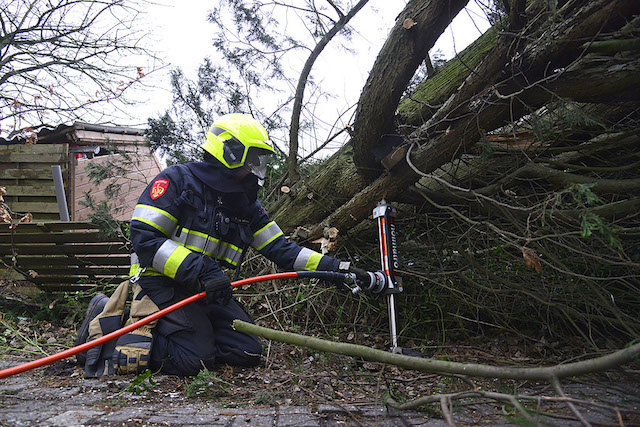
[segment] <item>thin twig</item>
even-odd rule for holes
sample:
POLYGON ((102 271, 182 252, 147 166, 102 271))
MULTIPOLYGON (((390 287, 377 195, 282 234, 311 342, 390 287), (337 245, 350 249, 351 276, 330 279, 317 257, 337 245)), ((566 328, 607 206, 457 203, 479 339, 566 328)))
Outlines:
MULTIPOLYGON (((565 401, 565 403, 584 426, 592 426, 583 416, 578 410, 573 403, 569 401, 565 401)), ((560 382, 558 378, 554 376, 551 380, 553 386, 556 391, 561 397, 565 398, 567 397, 564 392, 561 386, 560 382)))

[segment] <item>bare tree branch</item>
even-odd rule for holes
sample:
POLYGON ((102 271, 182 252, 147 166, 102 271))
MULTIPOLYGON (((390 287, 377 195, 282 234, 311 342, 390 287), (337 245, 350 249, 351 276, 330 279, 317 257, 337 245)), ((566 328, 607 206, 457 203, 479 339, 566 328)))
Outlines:
POLYGON ((308 77, 316 60, 333 37, 346 26, 351 19, 367 4, 368 0, 360 0, 345 16, 332 2, 328 2, 339 12, 340 18, 334 25, 322 38, 316 45, 305 62, 297 83, 289 132, 289 155, 287 160, 289 181, 293 183, 297 182, 300 177, 298 170, 298 156, 300 117, 303 104, 304 92, 308 77))
POLYGON ((287 332, 274 330, 238 320, 234 320, 233 328, 241 332, 312 349, 362 358, 373 361, 391 364, 404 368, 436 373, 495 378, 542 380, 548 380, 578 376, 590 373, 601 372, 621 366, 631 362, 640 354, 640 343, 633 344, 626 348, 604 356, 589 360, 548 367, 519 368, 509 367, 499 367, 468 363, 455 362, 413 357, 388 352, 358 345, 339 342, 333 342, 317 338, 287 332))
MULTIPOLYGON (((142 80, 156 66, 146 67, 145 63, 156 60, 153 54, 142 45, 145 34, 137 29, 141 3, 118 0, 61 0, 53 3, 42 0, 19 0, 6 3, 0 9, 1 32, 0 37, 0 118, 4 125, 3 131, 19 129, 24 126, 37 127, 44 123, 73 120, 84 114, 93 114, 95 120, 102 119, 107 108, 98 108, 112 102, 132 103, 125 95, 125 91, 142 80), (135 64, 129 58, 138 57, 141 63, 135 64)), ((118 110, 114 105, 112 115, 118 110)))

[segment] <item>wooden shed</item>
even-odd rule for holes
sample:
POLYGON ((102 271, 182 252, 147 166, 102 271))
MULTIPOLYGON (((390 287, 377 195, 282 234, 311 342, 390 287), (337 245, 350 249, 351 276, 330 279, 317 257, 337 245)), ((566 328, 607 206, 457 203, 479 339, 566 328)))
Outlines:
POLYGON ((89 191, 93 200, 99 202, 105 200, 119 209, 113 212, 115 219, 129 220, 138 197, 146 186, 162 169, 159 159, 146 144, 143 130, 125 127, 96 125, 78 122, 71 125, 61 125, 53 129, 43 129, 36 134, 0 140, 0 186, 6 188, 8 194, 3 198, 15 213, 31 213, 35 222, 67 220, 63 211, 66 205, 69 221, 82 221, 88 219, 91 211, 81 203, 89 191), (97 185, 89 180, 90 165, 106 165, 113 170, 119 169, 114 176, 97 185), (64 203, 60 203, 60 190, 57 198, 55 182, 56 174, 61 177, 59 188, 64 188, 64 203), (116 197, 107 190, 114 184, 121 185, 121 190, 116 197))

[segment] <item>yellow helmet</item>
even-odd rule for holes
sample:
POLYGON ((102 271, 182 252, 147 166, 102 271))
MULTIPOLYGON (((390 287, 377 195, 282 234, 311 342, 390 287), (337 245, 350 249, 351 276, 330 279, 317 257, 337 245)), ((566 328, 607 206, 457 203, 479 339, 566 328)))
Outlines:
POLYGON ((264 127, 256 120, 250 116, 245 114, 234 113, 221 116, 213 123, 208 132, 206 142, 202 145, 203 149, 214 157, 229 169, 234 169, 245 166, 260 179, 265 179, 267 164, 274 150, 268 143, 268 136, 264 127))

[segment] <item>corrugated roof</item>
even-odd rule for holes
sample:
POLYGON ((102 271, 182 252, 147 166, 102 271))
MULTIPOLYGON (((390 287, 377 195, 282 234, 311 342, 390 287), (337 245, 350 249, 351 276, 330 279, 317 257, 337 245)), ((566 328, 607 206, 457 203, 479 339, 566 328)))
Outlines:
MULTIPOLYGON (((143 136, 145 131, 144 129, 133 128, 121 126, 99 125, 75 121, 73 125, 69 125, 61 124, 54 128, 43 127, 37 134, 39 143, 56 142, 51 140, 53 140, 77 130, 84 130, 96 132, 101 132, 107 134, 132 135, 143 136)), ((6 145, 17 144, 25 144, 26 138, 21 135, 17 135, 10 139, 0 138, 0 144, 6 145)))
POLYGON ((117 134, 134 135, 143 136, 145 131, 144 129, 133 128, 129 127, 120 126, 116 126, 98 125, 81 122, 75 122, 73 126, 74 129, 80 129, 92 131, 108 133, 117 134))

